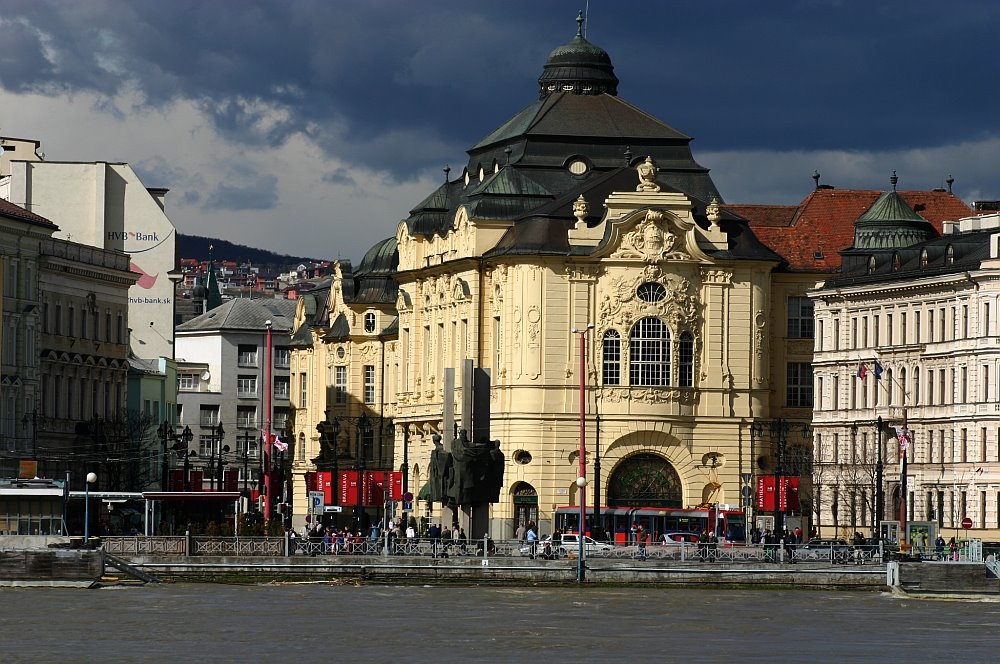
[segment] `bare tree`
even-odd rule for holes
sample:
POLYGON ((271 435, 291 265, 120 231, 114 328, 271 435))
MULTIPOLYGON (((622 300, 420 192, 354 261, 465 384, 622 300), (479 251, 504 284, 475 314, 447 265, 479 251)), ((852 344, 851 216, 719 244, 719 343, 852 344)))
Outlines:
POLYGON ((88 443, 85 464, 95 465, 99 471, 100 485, 103 489, 111 491, 140 492, 159 482, 159 444, 156 439, 155 424, 150 414, 135 410, 123 409, 107 417, 95 416, 87 422, 88 443))

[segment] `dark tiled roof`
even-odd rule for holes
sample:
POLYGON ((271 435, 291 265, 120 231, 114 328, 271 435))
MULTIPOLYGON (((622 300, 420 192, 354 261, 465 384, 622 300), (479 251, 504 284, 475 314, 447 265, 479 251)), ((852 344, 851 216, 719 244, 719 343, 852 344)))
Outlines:
POLYGON ((27 210, 6 200, 0 199, 0 215, 19 220, 38 224, 54 228, 57 228, 56 224, 41 216, 27 210))
POLYGON ((224 330, 265 331, 265 321, 271 320, 274 332, 290 333, 297 303, 293 300, 277 299, 240 299, 231 300, 178 326, 176 332, 190 332, 224 330))

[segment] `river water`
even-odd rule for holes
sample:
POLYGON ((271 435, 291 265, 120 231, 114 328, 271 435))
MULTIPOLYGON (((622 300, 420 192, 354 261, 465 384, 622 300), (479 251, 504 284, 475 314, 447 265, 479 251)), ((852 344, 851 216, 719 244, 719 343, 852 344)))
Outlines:
POLYGON ((253 585, 170 584, 90 590, 44 589, 0 589, 0 657, 5 662, 242 662, 246 663, 343 661, 366 662, 583 662, 652 661, 714 662, 740 660, 756 662, 876 662, 926 661, 997 662, 1000 654, 1000 602, 902 600, 881 593, 745 590, 690 590, 650 588, 399 587, 313 584, 253 585))

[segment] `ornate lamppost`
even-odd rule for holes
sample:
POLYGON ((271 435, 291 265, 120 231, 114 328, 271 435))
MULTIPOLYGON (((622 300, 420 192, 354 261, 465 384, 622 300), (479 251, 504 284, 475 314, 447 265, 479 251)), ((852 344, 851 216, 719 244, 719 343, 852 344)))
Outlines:
POLYGON ((223 453, 229 451, 228 444, 223 451, 222 441, 225 433, 221 420, 217 425, 211 429, 212 435, 212 449, 210 461, 210 471, 212 475, 213 490, 221 490, 222 477, 223 453), (218 448, 218 465, 216 465, 216 451, 218 448), (218 485, 216 485, 216 476, 218 479, 218 485))
POLYGON ((579 510, 579 532, 578 539, 579 543, 577 579, 578 583, 583 583, 585 579, 585 564, 584 557, 585 553, 584 540, 586 530, 585 525, 585 487, 587 483, 586 474, 586 437, 585 417, 586 411, 586 338, 587 332, 593 329, 594 325, 590 323, 585 328, 581 329, 575 327, 571 329, 571 333, 579 335, 579 411, 580 433, 579 448, 578 477, 576 481, 580 503, 579 510))
POLYGON ((356 467, 358 486, 358 491, 357 500, 355 508, 355 520, 360 528, 362 525, 362 514, 364 510, 364 504, 366 497, 367 482, 365 480, 366 471, 365 466, 365 458, 367 451, 367 446, 368 438, 371 432, 371 423, 366 413, 364 413, 358 418, 357 427, 357 448, 356 467))
POLYGON ((183 459, 183 489, 185 492, 190 491, 190 459, 197 456, 197 452, 189 449, 192 440, 194 435, 189 426, 185 426, 181 434, 174 437, 176 441, 171 449, 175 452, 179 459, 183 459))

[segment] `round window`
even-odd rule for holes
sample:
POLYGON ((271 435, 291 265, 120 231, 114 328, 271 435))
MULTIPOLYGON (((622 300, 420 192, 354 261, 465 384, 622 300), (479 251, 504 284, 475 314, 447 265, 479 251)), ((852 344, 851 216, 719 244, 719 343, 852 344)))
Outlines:
POLYGON ((337 348, 336 353, 338 358, 343 359, 345 355, 345 351, 343 347, 342 346, 337 348))
POLYGON ((574 175, 582 175, 587 172, 588 166, 586 162, 582 160, 577 159, 572 161, 568 166, 568 171, 574 175))
POLYGON ((518 450, 513 454, 513 458, 516 463, 521 465, 525 465, 531 462, 532 458, 531 454, 524 450, 518 450))

